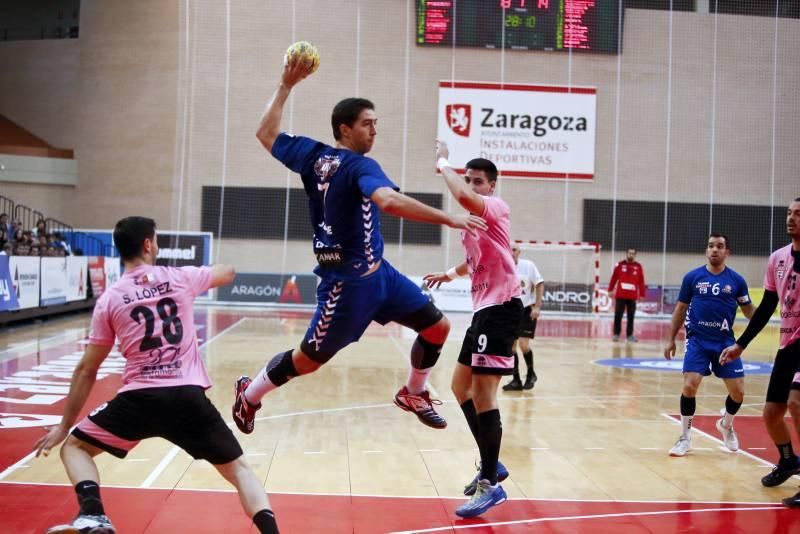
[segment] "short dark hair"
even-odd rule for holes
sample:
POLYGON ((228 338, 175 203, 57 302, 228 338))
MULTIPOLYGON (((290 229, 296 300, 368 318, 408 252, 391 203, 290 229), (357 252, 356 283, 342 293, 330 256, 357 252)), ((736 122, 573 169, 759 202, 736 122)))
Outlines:
POLYGON ((332 112, 331 121, 334 138, 338 141, 342 137, 338 126, 345 124, 351 128, 359 116, 364 109, 375 110, 373 102, 363 98, 347 98, 337 103, 332 112))
POLYGON ((467 170, 471 169, 485 172, 487 178, 490 182, 494 182, 497 180, 498 172, 497 168, 493 162, 484 158, 475 158, 466 163, 466 168, 467 170))
POLYGON ((631 250, 635 251, 634 252, 634 253, 638 253, 638 249, 636 247, 630 246, 625 249, 626 251, 626 253, 631 250))
POLYGON ((728 251, 730 248, 730 244, 728 236, 724 234, 718 233, 712 233, 709 235, 709 239, 714 238, 720 238, 724 239, 725 243, 725 247, 728 251))
POLYGON ((154 220, 149 218, 137 216, 131 216, 120 220, 116 224, 113 235, 114 243, 123 261, 128 261, 138 256, 141 252, 144 240, 153 238, 155 234, 156 224, 154 220))

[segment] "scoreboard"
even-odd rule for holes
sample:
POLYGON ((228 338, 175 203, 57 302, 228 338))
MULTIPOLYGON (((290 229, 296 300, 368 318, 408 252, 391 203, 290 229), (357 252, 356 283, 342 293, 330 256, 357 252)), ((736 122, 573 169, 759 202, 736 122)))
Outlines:
POLYGON ((622 24, 623 0, 416 0, 416 43, 421 46, 501 48, 525 50, 570 50, 619 54, 622 24))

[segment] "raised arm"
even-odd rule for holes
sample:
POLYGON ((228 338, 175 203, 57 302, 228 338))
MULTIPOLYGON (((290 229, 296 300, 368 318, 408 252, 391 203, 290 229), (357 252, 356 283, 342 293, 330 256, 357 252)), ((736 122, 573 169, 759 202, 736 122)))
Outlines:
POLYGON ((371 200, 376 203, 381 210, 392 215, 411 220, 436 224, 440 224, 473 232, 477 229, 486 230, 487 226, 484 220, 474 215, 452 215, 432 207, 394 190, 390 187, 378 187, 371 196, 371 200))
POLYGON ((447 186, 454 198, 461 206, 471 213, 479 216, 483 215, 485 208, 485 203, 482 197, 473 191, 466 182, 454 169, 450 164, 446 162, 449 152, 446 143, 437 140, 437 165, 445 180, 447 186))
POLYGON ((299 61, 285 65, 280 83, 273 94, 261 119, 256 136, 263 146, 270 152, 275 141, 280 133, 280 126, 285 103, 293 87, 312 72, 313 64, 299 61))
POLYGON ((234 281, 236 274, 234 267, 232 265, 224 264, 215 264, 210 267, 212 276, 210 288, 214 288, 232 283, 234 281))
POLYGON ((447 271, 431 273, 426 274, 423 278, 428 288, 435 289, 441 286, 442 283, 450 282, 456 278, 469 275, 466 261, 456 266, 452 267, 447 271))

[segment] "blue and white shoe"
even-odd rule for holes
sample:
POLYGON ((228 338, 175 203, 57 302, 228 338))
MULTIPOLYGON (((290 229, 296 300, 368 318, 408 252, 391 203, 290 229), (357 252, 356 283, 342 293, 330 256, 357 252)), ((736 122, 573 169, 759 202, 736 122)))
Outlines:
MULTIPOLYGON (((474 495, 479 479, 481 472, 480 464, 478 467, 478 472, 470 483, 466 485, 463 492, 465 496, 470 496, 474 495)), ((498 460, 497 465, 497 481, 501 482, 508 478, 509 472, 505 466, 498 460)))
POLYGON ((488 480, 482 479, 478 481, 475 494, 464 504, 456 509, 455 513, 460 517, 465 518, 470 518, 482 515, 492 507, 501 504, 507 500, 507 494, 499 484, 491 486, 488 480))
POLYGON ((69 525, 58 525, 47 530, 45 534, 115 534, 116 530, 106 515, 87 515, 79 514, 69 525))

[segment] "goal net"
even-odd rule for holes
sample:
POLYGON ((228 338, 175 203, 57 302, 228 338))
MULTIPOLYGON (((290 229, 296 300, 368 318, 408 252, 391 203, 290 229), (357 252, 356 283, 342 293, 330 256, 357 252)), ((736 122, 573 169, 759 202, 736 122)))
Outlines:
POLYGON ((545 282, 542 310, 569 313, 597 313, 599 303, 599 290, 600 244, 588 242, 518 241, 514 241, 520 248, 520 258, 532 261, 537 267, 545 282))

